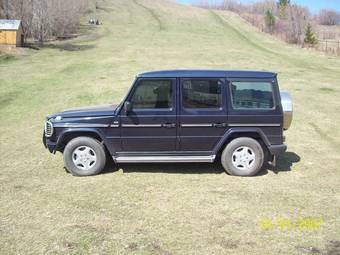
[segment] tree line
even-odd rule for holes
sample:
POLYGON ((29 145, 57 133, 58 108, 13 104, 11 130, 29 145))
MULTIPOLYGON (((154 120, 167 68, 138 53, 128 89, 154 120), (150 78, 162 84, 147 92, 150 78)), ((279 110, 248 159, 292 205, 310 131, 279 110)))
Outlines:
POLYGON ((31 38, 40 42, 42 42, 52 38, 66 36, 70 34, 75 33, 79 25, 81 16, 93 9, 93 0, 14 0, 0 0, 0 18, 5 19, 18 19, 22 21, 24 38, 31 38))
POLYGON ((239 1, 233 0, 225 0, 221 1, 211 0, 196 0, 194 4, 206 8, 230 10, 237 13, 253 25, 268 33, 274 34, 286 41, 290 43, 301 44, 307 44, 312 45, 317 43, 317 40, 313 26, 318 24, 321 25, 340 25, 340 13, 333 10, 322 9, 316 16, 311 14, 308 8, 293 3, 289 0, 280 0, 276 1, 272 0, 265 0, 253 3, 243 4, 239 1))

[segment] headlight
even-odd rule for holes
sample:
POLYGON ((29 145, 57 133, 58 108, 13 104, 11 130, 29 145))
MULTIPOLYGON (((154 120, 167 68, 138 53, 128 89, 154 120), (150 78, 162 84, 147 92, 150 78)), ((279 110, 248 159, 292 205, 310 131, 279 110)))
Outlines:
POLYGON ((46 120, 44 129, 45 133, 46 138, 47 137, 51 137, 53 134, 54 129, 53 128, 53 124, 49 121, 47 121, 46 120))

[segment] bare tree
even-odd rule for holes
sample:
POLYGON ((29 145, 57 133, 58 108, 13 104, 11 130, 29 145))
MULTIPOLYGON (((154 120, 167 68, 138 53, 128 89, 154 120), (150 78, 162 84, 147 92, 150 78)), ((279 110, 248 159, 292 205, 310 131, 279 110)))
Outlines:
POLYGON ((318 15, 318 20, 321 25, 335 25, 340 24, 340 12, 338 12, 334 10, 325 9, 321 9, 318 15))
POLYGON ((221 3, 221 8, 227 10, 229 10, 235 12, 240 13, 243 6, 240 2, 236 2, 235 0, 224 0, 222 4, 221 3))
POLYGON ((11 7, 12 4, 11 4, 10 0, 0 0, 0 18, 9 19, 10 17, 10 12, 12 8, 11 7))
POLYGON ((273 0, 266 0, 264 1, 256 2, 252 4, 250 4, 250 8, 249 8, 251 13, 261 14, 265 14, 268 10, 274 15, 277 15, 278 13, 278 7, 277 3, 273 0))
POLYGON ((9 19, 10 15, 10 8, 11 10, 10 6, 11 6, 10 0, 0 0, 0 18, 2 18, 9 19))
POLYGON ((293 43, 302 43, 306 25, 309 15, 310 15, 308 9, 305 8, 297 5, 291 5, 286 8, 288 25, 286 32, 286 38, 288 42, 293 43))
POLYGON ((34 9, 32 23, 33 34, 34 38, 38 39, 39 43, 44 41, 52 35, 52 23, 50 11, 51 9, 51 2, 47 0, 35 0, 33 1, 34 9))

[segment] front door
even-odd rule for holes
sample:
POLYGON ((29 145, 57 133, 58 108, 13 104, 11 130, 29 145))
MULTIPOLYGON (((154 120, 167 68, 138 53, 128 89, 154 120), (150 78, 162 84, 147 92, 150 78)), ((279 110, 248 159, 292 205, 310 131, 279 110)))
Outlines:
POLYGON ((180 80, 181 99, 180 100, 180 127, 179 131, 180 141, 180 150, 200 154, 211 154, 212 151, 226 131, 228 120, 227 116, 226 97, 227 91, 225 85, 225 78, 220 78, 184 78, 180 80))
POLYGON ((176 79, 166 78, 139 78, 136 81, 125 102, 130 102, 131 106, 131 110, 125 113, 124 108, 121 113, 121 134, 122 150, 126 153, 142 153, 147 154, 149 151, 153 154, 160 154, 168 152, 175 152, 177 140, 176 137, 177 133, 176 104, 176 79))

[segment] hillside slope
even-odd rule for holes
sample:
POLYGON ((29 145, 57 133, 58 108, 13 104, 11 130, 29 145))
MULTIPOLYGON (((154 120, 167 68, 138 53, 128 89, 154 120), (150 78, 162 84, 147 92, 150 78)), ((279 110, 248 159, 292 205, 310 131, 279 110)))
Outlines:
POLYGON ((286 44, 252 27, 234 13, 201 9, 160 0, 100 0, 95 15, 104 24, 95 28, 82 27, 83 35, 73 40, 49 43, 39 51, 31 50, 24 56, 9 57, 0 55, 0 190, 0 253, 4 254, 75 253, 194 254, 247 254, 300 254, 304 247, 315 247, 326 252, 332 251, 335 241, 340 241, 340 190, 339 156, 340 148, 340 58, 332 57, 286 44), (289 151, 281 158, 276 171, 268 170, 253 178, 237 178, 225 175, 218 164, 121 165, 118 172, 86 178, 75 178, 64 172, 61 154, 49 155, 40 142, 45 115, 70 107, 117 102, 124 96, 137 73, 148 70, 173 68, 208 68, 266 70, 278 72, 281 89, 289 90, 294 100, 294 123, 286 134, 289 151), (310 231, 302 229, 280 229, 278 223, 283 219, 295 222, 308 217, 321 218, 324 222, 320 230, 310 231), (259 225, 265 219, 271 219, 275 223, 272 229, 265 231, 259 225))

